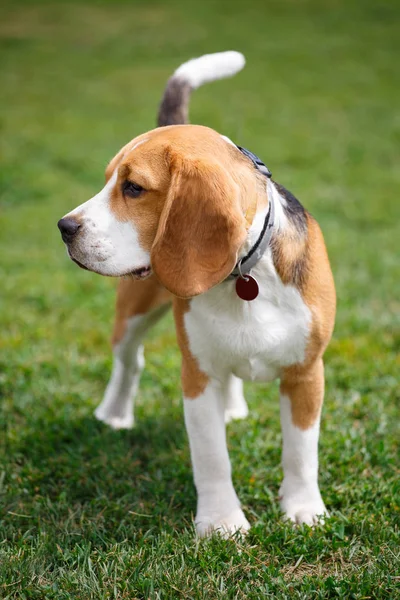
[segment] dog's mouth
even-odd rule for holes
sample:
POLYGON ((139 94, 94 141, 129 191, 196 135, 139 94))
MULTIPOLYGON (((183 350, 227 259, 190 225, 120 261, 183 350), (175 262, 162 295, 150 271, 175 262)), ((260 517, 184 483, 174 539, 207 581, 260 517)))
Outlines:
POLYGON ((79 266, 81 268, 85 270, 89 270, 88 268, 76 259, 72 257, 70 253, 69 252, 69 256, 73 262, 79 266))
MULTIPOLYGON (((135 269, 131 271, 120 273, 110 274, 110 276, 119 277, 129 278, 130 277, 137 280, 142 280, 148 278, 152 273, 152 269, 150 265, 135 269)), ((96 272, 96 269, 92 269, 86 266, 78 260, 72 256, 68 249, 68 253, 71 260, 81 268, 85 270, 96 272)), ((105 273, 98 273, 103 275, 105 273)))
POLYGON ((129 276, 130 276, 135 279, 145 279, 151 275, 152 271, 150 264, 149 266, 141 267, 130 272, 124 275, 129 276))

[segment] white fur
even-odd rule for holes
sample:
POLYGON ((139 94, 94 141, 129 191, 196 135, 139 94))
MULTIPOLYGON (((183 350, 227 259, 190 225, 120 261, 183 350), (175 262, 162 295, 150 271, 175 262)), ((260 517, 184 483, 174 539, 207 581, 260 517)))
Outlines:
POLYGON ((213 380, 209 382, 203 394, 195 399, 184 399, 185 422, 189 438, 195 485, 197 490, 198 503, 195 521, 198 534, 203 537, 214 531, 218 531, 225 535, 229 535, 239 531, 245 532, 249 529, 249 524, 242 511, 232 483, 230 463, 226 443, 224 416, 224 408, 228 385, 228 381, 222 382, 213 380))
POLYGON ((223 52, 204 55, 198 58, 191 59, 183 64, 175 71, 174 76, 184 79, 190 84, 192 88, 197 88, 206 83, 216 80, 232 76, 242 69, 245 64, 245 59, 243 55, 236 51, 223 52))
POLYGON ((235 148, 237 147, 231 139, 224 135, 221 135, 222 140, 223 139, 229 144, 235 147, 235 148))
POLYGON ((149 138, 145 138, 140 140, 139 141, 132 144, 131 149, 130 147, 124 155, 124 156, 128 153, 132 151, 144 143, 148 141, 149 138))
POLYGON ((327 512, 321 497, 318 485, 318 455, 319 417, 313 426, 305 431, 293 425, 290 399, 282 394, 280 403, 281 411, 281 421, 283 440, 282 463, 284 474, 284 479, 280 488, 281 506, 287 518, 296 523, 312 525, 323 519, 327 512))
POLYGON ((140 268, 150 266, 150 255, 139 245, 138 233, 134 225, 130 221, 122 222, 117 220, 110 208, 110 195, 117 178, 117 170, 115 170, 105 187, 95 196, 66 215, 65 218, 78 217, 82 223, 80 232, 68 247, 69 255, 91 270, 103 275, 114 276, 121 276, 140 268))

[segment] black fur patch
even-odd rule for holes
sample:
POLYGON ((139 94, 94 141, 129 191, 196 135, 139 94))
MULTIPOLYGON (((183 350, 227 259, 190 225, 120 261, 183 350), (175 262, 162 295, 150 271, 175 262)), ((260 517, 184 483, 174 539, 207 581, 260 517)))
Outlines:
POLYGON ((305 233, 307 230, 307 225, 306 210, 295 196, 283 186, 278 183, 274 181, 274 184, 278 192, 286 201, 286 205, 287 206, 283 205, 283 209, 289 222, 301 233, 305 233))

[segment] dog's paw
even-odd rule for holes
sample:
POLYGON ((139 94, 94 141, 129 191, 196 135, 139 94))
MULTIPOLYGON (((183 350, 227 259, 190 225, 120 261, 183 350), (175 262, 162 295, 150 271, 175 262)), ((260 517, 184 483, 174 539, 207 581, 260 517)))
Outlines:
POLYGON ((225 423, 229 423, 234 420, 238 420, 245 419, 248 415, 248 408, 246 404, 244 407, 238 407, 230 408, 226 409, 224 414, 225 422, 225 423))
POLYGON ((198 516, 195 521, 197 534, 200 538, 208 537, 214 534, 220 535, 226 539, 236 534, 245 535, 249 529, 250 525, 245 516, 242 510, 239 508, 225 517, 220 519, 214 520, 206 516, 198 516))
POLYGON ((283 484, 280 491, 280 502, 281 508, 284 513, 284 518, 298 525, 305 524, 311 526, 324 523, 324 521, 329 515, 320 494, 319 490, 317 486, 313 487, 299 489, 295 491, 286 488, 291 487, 283 484))
POLYGON ((110 426, 113 430, 128 429, 132 429, 134 426, 134 418, 133 414, 129 414, 124 416, 118 416, 108 413, 100 404, 94 412, 96 419, 110 426))
POLYGON ((224 415, 225 423, 228 423, 235 420, 245 419, 249 413, 248 406, 244 397, 240 397, 233 402, 228 405, 225 409, 224 415))
POLYGON ((323 503, 318 503, 300 504, 298 505, 294 504, 284 511, 285 513, 285 519, 299 525, 305 524, 311 527, 320 524, 321 526, 329 515, 323 503))

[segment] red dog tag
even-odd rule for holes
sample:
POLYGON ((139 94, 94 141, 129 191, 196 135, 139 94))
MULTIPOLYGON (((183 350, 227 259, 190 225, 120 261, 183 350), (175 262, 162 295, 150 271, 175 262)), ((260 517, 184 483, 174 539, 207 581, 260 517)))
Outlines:
POLYGON ((239 297, 243 300, 248 301, 252 301, 258 296, 259 290, 258 282, 253 276, 249 275, 245 275, 244 277, 238 277, 236 283, 236 292, 239 297))

